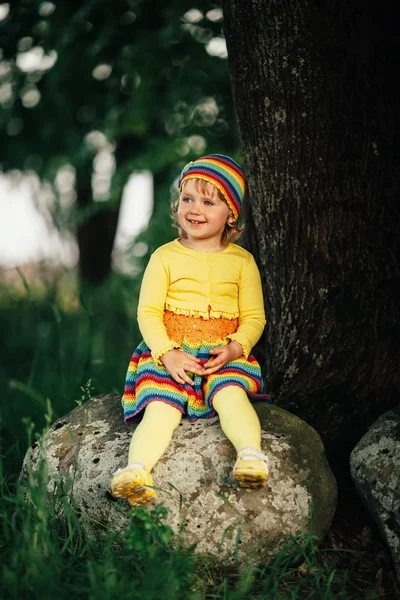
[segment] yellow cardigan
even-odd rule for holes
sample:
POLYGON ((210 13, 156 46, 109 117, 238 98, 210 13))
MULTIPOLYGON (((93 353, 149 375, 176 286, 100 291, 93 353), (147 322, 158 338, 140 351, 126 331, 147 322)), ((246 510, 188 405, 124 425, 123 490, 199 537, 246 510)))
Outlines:
POLYGON ((167 334, 163 319, 164 311, 169 310, 177 314, 190 315, 206 319, 224 317, 231 319, 239 317, 239 324, 236 332, 227 336, 226 344, 228 339, 238 341, 243 346, 243 355, 247 358, 252 348, 260 338, 266 323, 260 275, 252 254, 235 244, 229 244, 223 251, 210 253, 186 248, 177 239, 160 247, 153 253, 143 276, 138 307, 138 321, 141 333, 145 342, 151 350, 153 359, 160 365, 159 358, 170 349, 180 347, 177 343, 170 340, 167 334))

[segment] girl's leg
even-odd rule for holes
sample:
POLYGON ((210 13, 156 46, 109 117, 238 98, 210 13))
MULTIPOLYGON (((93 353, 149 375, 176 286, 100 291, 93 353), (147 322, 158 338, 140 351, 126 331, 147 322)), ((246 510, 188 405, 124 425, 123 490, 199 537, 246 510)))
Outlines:
POLYGON ((238 452, 243 448, 248 447, 253 447, 261 451, 261 426, 257 415, 247 396, 246 392, 241 388, 237 386, 227 386, 215 394, 213 402, 213 406, 219 416, 222 430, 238 452))
POLYGON ((119 470, 114 474, 111 484, 113 496, 126 498, 131 505, 145 504, 150 501, 156 496, 156 492, 152 487, 153 483, 150 472, 167 448, 171 440, 174 431, 181 421, 182 414, 175 408, 160 401, 153 401, 147 406, 142 420, 133 434, 130 446, 127 467, 119 470))
POLYGON ((215 394, 213 401, 213 406, 219 416, 222 430, 236 449, 238 456, 233 472, 234 478, 238 480, 242 487, 265 487, 268 478, 267 463, 267 457, 261 453, 261 426, 257 415, 244 390, 237 386, 227 386, 215 394))
POLYGON ((161 457, 169 445, 174 431, 181 421, 182 413, 170 405, 160 401, 153 401, 147 406, 142 420, 133 434, 129 449, 128 464, 137 463, 141 463, 145 465, 149 472, 150 472, 161 457))

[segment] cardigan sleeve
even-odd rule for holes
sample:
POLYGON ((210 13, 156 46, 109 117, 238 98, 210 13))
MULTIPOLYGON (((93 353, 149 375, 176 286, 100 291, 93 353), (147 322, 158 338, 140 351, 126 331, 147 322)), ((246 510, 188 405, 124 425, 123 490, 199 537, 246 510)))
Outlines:
POLYGON ((165 302, 169 283, 169 278, 167 270, 158 256, 154 253, 150 259, 143 276, 140 293, 138 307, 138 322, 141 333, 145 342, 151 351, 153 359, 158 365, 162 365, 160 357, 168 351, 174 348, 180 348, 179 344, 171 340, 168 336, 163 319, 165 302))
POLYGON ((239 325, 236 332, 227 336, 228 339, 239 342, 243 348, 243 354, 246 359, 250 353, 251 350, 260 338, 265 326, 266 322, 260 272, 252 255, 242 269, 239 287, 239 325))

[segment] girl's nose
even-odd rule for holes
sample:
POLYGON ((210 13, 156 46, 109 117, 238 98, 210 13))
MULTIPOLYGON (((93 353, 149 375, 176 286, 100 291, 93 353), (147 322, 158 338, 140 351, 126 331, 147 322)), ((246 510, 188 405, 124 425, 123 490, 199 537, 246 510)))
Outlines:
POLYGON ((192 213, 199 214, 200 212, 200 207, 197 203, 193 203, 191 206, 190 212, 192 213))

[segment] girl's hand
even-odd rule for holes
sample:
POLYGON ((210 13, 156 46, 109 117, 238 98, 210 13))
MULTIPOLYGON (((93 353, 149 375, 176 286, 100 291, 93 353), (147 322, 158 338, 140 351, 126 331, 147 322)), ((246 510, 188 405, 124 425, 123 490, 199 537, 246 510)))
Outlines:
POLYGON ((204 366, 205 370, 205 374, 208 375, 217 372, 220 368, 224 366, 228 363, 242 356, 243 352, 242 345, 238 342, 232 341, 228 344, 223 346, 219 346, 211 349, 210 354, 216 355, 215 358, 211 357, 204 366))
POLYGON ((160 359, 174 380, 179 383, 187 383, 194 386, 194 381, 187 375, 186 371, 200 375, 204 375, 206 370, 199 364, 201 360, 196 357, 180 350, 173 349, 170 350, 160 357, 160 359))

